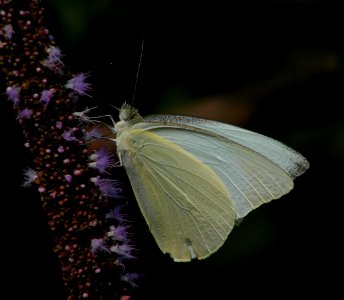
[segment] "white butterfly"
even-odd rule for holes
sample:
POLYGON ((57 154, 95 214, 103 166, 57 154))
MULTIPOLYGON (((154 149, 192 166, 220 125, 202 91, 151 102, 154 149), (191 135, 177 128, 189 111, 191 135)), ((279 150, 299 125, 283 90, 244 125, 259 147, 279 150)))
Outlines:
POLYGON ((174 261, 189 261, 194 258, 202 259, 209 256, 222 246, 237 221, 262 204, 278 198, 287 193, 293 188, 293 179, 305 172, 309 166, 307 160, 299 153, 279 142, 268 137, 234 126, 214 121, 192 117, 175 115, 155 115, 142 118, 136 109, 127 104, 122 104, 119 115, 120 120, 112 129, 117 135, 115 140, 120 161, 125 168, 141 211, 155 240, 162 251, 170 254, 174 261))

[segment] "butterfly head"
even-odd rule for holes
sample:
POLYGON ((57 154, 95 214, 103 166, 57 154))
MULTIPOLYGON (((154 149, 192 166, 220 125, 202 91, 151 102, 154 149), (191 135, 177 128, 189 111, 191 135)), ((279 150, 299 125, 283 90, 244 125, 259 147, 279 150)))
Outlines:
POLYGON ((137 109, 133 107, 126 103, 123 103, 123 104, 119 110, 119 117, 120 121, 116 123, 115 128, 117 132, 121 129, 130 127, 137 123, 142 122, 143 120, 142 116, 139 114, 137 109))
POLYGON ((138 114, 138 110, 135 108, 126 103, 123 103, 119 111, 119 117, 120 121, 122 121, 129 122, 133 120, 138 116, 141 116, 138 114))

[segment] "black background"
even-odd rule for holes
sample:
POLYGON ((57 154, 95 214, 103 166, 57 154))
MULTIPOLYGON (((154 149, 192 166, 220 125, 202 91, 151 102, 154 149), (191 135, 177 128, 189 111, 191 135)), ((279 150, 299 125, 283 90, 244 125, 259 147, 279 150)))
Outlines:
MULTIPOLYGON (((343 128, 343 53, 340 9, 330 1, 207 1, 203 3, 190 1, 162 1, 158 3, 138 1, 52 1, 47 1, 47 26, 62 50, 65 67, 74 72, 90 72, 95 104, 108 110, 110 104, 117 106, 133 98, 135 81, 143 34, 145 38, 142 61, 135 93, 135 104, 143 115, 151 113, 176 113, 197 115, 226 122, 265 134, 285 143, 302 153, 310 162, 310 169, 295 181, 295 188, 287 195, 252 212, 239 227, 235 228, 222 248, 206 260, 187 263, 175 263, 158 249, 141 216, 123 170, 116 170, 116 175, 123 183, 124 193, 127 198, 137 246, 137 272, 144 273, 135 299, 232 299, 236 297, 307 297, 324 294, 328 300, 338 290, 342 259, 339 255, 339 245, 341 241, 342 195, 344 153, 343 128)), ((10 299, 63 299, 61 278, 58 263, 52 251, 52 239, 36 192, 20 188, 23 169, 30 165, 30 157, 23 147, 20 129, 16 126, 14 114, 5 113, 1 119, 4 172, 2 178, 2 216, 1 233, 3 256, 4 294, 7 290, 14 296, 10 299)))

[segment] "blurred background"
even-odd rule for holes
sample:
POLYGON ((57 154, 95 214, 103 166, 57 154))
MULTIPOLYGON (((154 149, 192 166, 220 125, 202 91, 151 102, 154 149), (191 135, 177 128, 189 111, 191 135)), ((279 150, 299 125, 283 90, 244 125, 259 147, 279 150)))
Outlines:
MULTIPOLYGON (((294 0, 192 1, 46 0, 46 24, 62 51, 65 68, 75 73, 90 72, 89 80, 93 87, 92 97, 96 106, 105 111, 112 110, 117 121, 117 112, 110 105, 119 106, 125 101, 135 104, 142 115, 154 113, 173 113, 199 116, 228 123, 261 133, 281 141, 303 154, 310 161, 310 169, 295 181, 295 187, 289 194, 250 213, 239 227, 235 228, 222 248, 206 260, 186 264, 175 263, 158 249, 138 209, 124 170, 116 171, 123 184, 133 224, 134 238, 137 244, 137 272, 143 273, 135 299, 232 299, 239 296, 274 297, 306 297, 324 294, 328 300, 339 286, 339 279, 335 275, 343 261, 339 254, 339 245, 342 239, 342 194, 344 156, 343 49, 342 14, 332 1, 294 0), (136 89, 135 83, 144 35, 144 48, 136 89)), ((9 116, 1 120, 1 128, 7 128, 3 141, 11 141, 11 147, 5 149, 6 164, 5 187, 15 190, 15 194, 4 197, 3 212, 18 221, 3 224, 3 247, 6 252, 5 260, 12 262, 4 271, 10 282, 17 281, 22 288, 11 292, 15 295, 24 295, 31 299, 62 299, 62 285, 57 261, 52 252, 52 241, 37 194, 17 189, 22 182, 22 171, 31 160, 23 148, 20 131, 14 122, 15 116, 9 116)))

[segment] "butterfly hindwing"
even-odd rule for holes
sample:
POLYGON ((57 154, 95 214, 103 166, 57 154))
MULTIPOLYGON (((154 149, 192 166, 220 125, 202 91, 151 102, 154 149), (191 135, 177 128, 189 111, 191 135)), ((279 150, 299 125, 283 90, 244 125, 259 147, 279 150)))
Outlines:
POLYGON ((202 259, 214 252, 223 244, 234 225, 235 219, 235 211, 231 196, 220 177, 209 167, 193 155, 177 145, 158 135, 148 131, 130 129, 121 135, 118 145, 118 150, 130 181, 142 213, 158 245, 164 253, 169 253, 175 261, 189 261, 195 257, 202 259))

